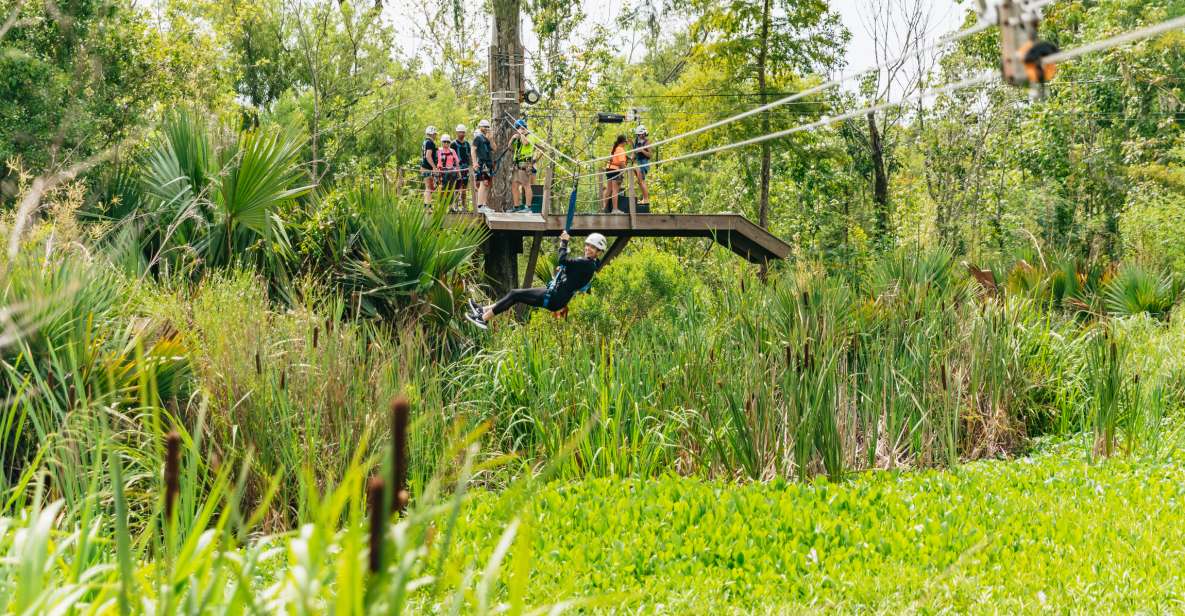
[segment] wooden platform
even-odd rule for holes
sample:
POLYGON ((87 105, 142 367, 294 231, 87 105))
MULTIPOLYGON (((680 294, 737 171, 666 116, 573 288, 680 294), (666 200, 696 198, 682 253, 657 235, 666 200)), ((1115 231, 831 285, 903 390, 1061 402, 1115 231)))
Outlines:
MULTIPOLYGON (((773 259, 786 259, 790 253, 790 246, 775 236, 738 214, 638 214, 632 215, 583 214, 575 216, 571 234, 578 236, 598 232, 610 237, 626 238, 637 237, 708 237, 753 263, 763 263, 773 259)), ((519 239, 529 236, 558 236, 563 230, 566 217, 529 214, 496 213, 492 214, 452 214, 453 219, 478 219, 495 236, 515 236, 519 239)))

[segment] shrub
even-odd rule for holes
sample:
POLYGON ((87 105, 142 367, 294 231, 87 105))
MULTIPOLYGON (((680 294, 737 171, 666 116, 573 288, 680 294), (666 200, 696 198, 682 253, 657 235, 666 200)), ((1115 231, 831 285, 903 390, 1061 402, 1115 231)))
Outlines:
POLYGON ((628 332, 636 324, 646 320, 668 321, 676 314, 683 298, 697 291, 695 278, 687 275, 676 257, 648 246, 618 258, 597 275, 589 295, 580 295, 573 301, 569 319, 578 327, 586 327, 603 335, 613 331, 628 332))
POLYGON ((390 320, 401 318, 410 321, 424 316, 442 324, 453 320, 464 300, 464 281, 473 271, 473 256, 484 238, 484 231, 474 224, 449 224, 446 218, 448 209, 442 205, 430 210, 411 199, 401 199, 384 187, 356 189, 344 197, 358 217, 348 219, 355 227, 348 229, 340 275, 343 287, 351 299, 351 308, 363 315, 390 320))

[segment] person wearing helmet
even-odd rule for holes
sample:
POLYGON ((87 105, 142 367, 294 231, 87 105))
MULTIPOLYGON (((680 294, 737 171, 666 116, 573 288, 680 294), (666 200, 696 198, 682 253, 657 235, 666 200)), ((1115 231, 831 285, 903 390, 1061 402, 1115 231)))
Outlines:
POLYGON ((438 130, 433 126, 428 126, 425 131, 425 139, 422 146, 421 174, 424 181, 424 205, 431 205, 432 194, 436 190, 438 178, 436 165, 438 157, 437 153, 438 149, 435 140, 438 130))
POLYGON ((634 153, 635 167, 633 171, 636 176, 641 195, 640 205, 649 203, 649 194, 646 180, 649 170, 652 151, 648 137, 647 129, 640 124, 635 130, 635 137, 632 149, 634 153))
POLYGON ((514 171, 512 180, 511 195, 515 205, 514 211, 519 212, 529 211, 529 207, 536 170, 537 156, 534 140, 529 131, 526 120, 518 119, 514 125, 516 130, 510 141, 514 171))
MULTIPOLYGON (((441 137, 436 167, 439 179, 439 187, 447 199, 452 199, 455 194, 460 180, 459 163, 459 157, 453 146, 450 136, 446 134, 441 137)), ((450 207, 454 206, 450 202, 450 207)))
POLYGON ((601 265, 601 260, 607 248, 607 239, 600 233, 591 233, 585 240, 583 257, 568 258, 568 245, 570 237, 566 231, 560 235, 561 241, 555 275, 547 287, 523 289, 514 289, 490 306, 480 306, 472 300, 468 301, 470 310, 465 317, 478 328, 486 329, 494 317, 507 311, 517 303, 554 312, 562 311, 576 293, 587 289, 601 265))
POLYGON ((628 157, 626 151, 626 145, 628 141, 625 135, 619 133, 612 148, 610 158, 606 168, 606 182, 602 196, 606 213, 624 214, 627 213, 619 208, 619 198, 624 170, 628 165, 628 157))
POLYGON ((476 186, 476 204, 479 212, 493 211, 488 208, 488 201, 495 172, 494 144, 490 137, 491 127, 489 120, 482 119, 478 125, 478 133, 475 137, 473 145, 476 168, 475 178, 476 186))
POLYGON ((467 129, 464 124, 458 124, 455 128, 453 147, 457 155, 459 166, 458 180, 456 184, 457 198, 455 204, 457 210, 462 211, 468 207, 468 189, 470 181, 473 156, 472 151, 472 144, 466 140, 467 129))

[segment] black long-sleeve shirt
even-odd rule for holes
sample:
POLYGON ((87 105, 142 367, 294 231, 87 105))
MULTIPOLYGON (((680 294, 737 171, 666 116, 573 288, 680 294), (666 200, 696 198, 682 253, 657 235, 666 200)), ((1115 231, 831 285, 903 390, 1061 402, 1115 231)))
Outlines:
POLYGON ((599 260, 584 257, 568 258, 568 242, 561 242, 558 257, 559 272, 551 291, 551 304, 556 305, 562 305, 567 303, 575 293, 581 290, 591 282, 600 265, 599 260))

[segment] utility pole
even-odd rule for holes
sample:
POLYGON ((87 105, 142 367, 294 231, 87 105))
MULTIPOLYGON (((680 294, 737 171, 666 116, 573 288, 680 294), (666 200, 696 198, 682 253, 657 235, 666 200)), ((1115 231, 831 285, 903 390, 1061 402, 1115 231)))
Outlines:
MULTIPOLYGON (((520 0, 493 0, 494 21, 489 55, 491 116, 497 150, 494 155, 498 160, 492 185, 489 205, 496 211, 507 211, 512 202, 510 193, 513 169, 513 153, 508 151, 510 139, 514 132, 513 119, 520 117, 521 86, 524 80, 524 55, 520 40, 520 0)), ((491 233, 484 247, 485 274, 495 291, 499 295, 513 287, 518 279, 517 256, 522 250, 522 237, 503 233, 491 233)))

